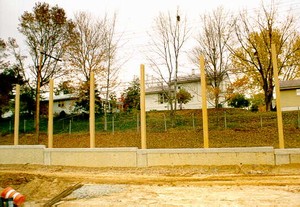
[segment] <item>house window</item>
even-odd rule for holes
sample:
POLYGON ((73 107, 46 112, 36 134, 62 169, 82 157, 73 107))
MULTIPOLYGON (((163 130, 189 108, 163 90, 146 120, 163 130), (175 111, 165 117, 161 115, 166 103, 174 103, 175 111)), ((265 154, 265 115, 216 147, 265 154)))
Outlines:
POLYGON ((300 96, 300 89, 296 89, 296 95, 299 96, 300 96))
POLYGON ((58 103, 58 107, 59 107, 63 108, 64 106, 64 102, 60 102, 58 103))
POLYGON ((168 101, 167 97, 165 93, 160 93, 162 94, 158 94, 158 103, 162 104, 168 102, 168 101))

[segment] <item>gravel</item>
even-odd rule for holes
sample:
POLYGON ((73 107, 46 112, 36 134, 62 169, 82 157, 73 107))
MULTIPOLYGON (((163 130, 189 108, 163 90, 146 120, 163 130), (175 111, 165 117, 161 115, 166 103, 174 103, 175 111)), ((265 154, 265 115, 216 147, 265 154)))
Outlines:
POLYGON ((125 189, 125 185, 106 185, 108 184, 97 185, 87 184, 78 189, 74 191, 68 196, 67 195, 66 199, 82 199, 93 198, 101 196, 105 196, 110 194, 113 193, 118 193, 124 190, 125 189))

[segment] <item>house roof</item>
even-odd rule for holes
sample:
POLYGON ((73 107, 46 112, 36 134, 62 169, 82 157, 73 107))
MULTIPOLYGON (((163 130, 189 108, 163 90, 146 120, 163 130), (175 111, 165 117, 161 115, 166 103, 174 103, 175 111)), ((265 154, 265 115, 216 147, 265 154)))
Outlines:
MULTIPOLYGON (((193 75, 179 76, 177 78, 177 84, 188 83, 196 82, 200 82, 200 75, 198 74, 191 74, 193 75)), ((167 89, 167 86, 165 85, 161 86, 153 86, 146 89, 146 93, 149 94, 158 93, 164 91, 168 90, 167 89)), ((174 79, 172 83, 173 85, 174 83, 174 79)))
POLYGON ((195 74, 191 74, 193 75, 181 76, 180 75, 177 79, 177 83, 181 83, 196 82, 200 82, 200 75, 198 74, 199 75, 195 74))
MULTIPOLYGON (((55 95, 53 96, 53 100, 55 101, 70 100, 78 98, 79 97, 75 94, 67 94, 59 93, 61 94, 55 95)), ((43 94, 42 95, 42 101, 49 101, 49 93, 45 93, 43 94)))
POLYGON ((146 89, 145 93, 148 94, 153 94, 162 92, 167 90, 167 86, 153 86, 155 87, 150 87, 146 89))
POLYGON ((281 81, 280 84, 280 90, 296 89, 300 89, 300 79, 296 80, 281 81))

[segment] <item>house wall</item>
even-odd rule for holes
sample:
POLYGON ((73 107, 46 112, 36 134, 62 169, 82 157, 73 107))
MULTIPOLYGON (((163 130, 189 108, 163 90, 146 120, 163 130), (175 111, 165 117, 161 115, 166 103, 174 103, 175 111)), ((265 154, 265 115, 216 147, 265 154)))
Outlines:
MULTIPOLYGON (((186 83, 178 84, 179 89, 180 88, 183 88, 189 92, 192 96, 192 98, 187 104, 183 104, 183 109, 201 109, 202 107, 201 89, 201 85, 200 82, 192 82, 190 83, 186 83)), ((178 107, 179 109, 179 106, 178 107)))
POLYGON ((280 91, 281 106, 282 110, 283 111, 294 110, 298 110, 298 107, 300 107, 300 89, 291 89, 289 90, 284 90, 280 91))
MULTIPOLYGON (((201 109, 202 107, 201 87, 200 81, 196 82, 192 82, 180 83, 178 84, 178 88, 183 88, 187 90, 192 96, 192 98, 187 104, 183 104, 183 109, 201 109)), ((161 110, 168 110, 169 108, 168 103, 166 102, 161 104, 159 101, 159 92, 155 92, 157 93, 146 93, 145 100, 146 98, 146 111, 156 110, 160 111, 161 110)), ((213 103, 207 102, 207 107, 210 108, 214 108, 213 103)), ((178 110, 179 108, 179 104, 177 108, 178 110)))
POLYGON ((75 105, 75 100, 55 100, 53 104, 53 113, 58 115, 59 113, 60 115, 61 111, 65 111, 65 113, 69 114, 73 112, 75 105))
POLYGON ((162 104, 158 101, 159 95, 158 93, 152 93, 150 94, 146 94, 145 98, 146 104, 146 111, 156 110, 160 111, 162 110, 166 110, 170 109, 168 107, 168 103, 166 102, 162 104))

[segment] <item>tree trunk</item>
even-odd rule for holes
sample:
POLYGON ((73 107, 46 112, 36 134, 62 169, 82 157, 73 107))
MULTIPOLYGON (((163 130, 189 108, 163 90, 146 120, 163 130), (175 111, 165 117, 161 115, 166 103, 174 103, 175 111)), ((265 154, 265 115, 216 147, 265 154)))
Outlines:
POLYGON ((266 111, 270 111, 272 110, 272 106, 273 92, 273 88, 269 88, 269 89, 265 91, 265 99, 266 111))
POLYGON ((216 109, 219 108, 219 94, 215 94, 215 107, 216 109))

